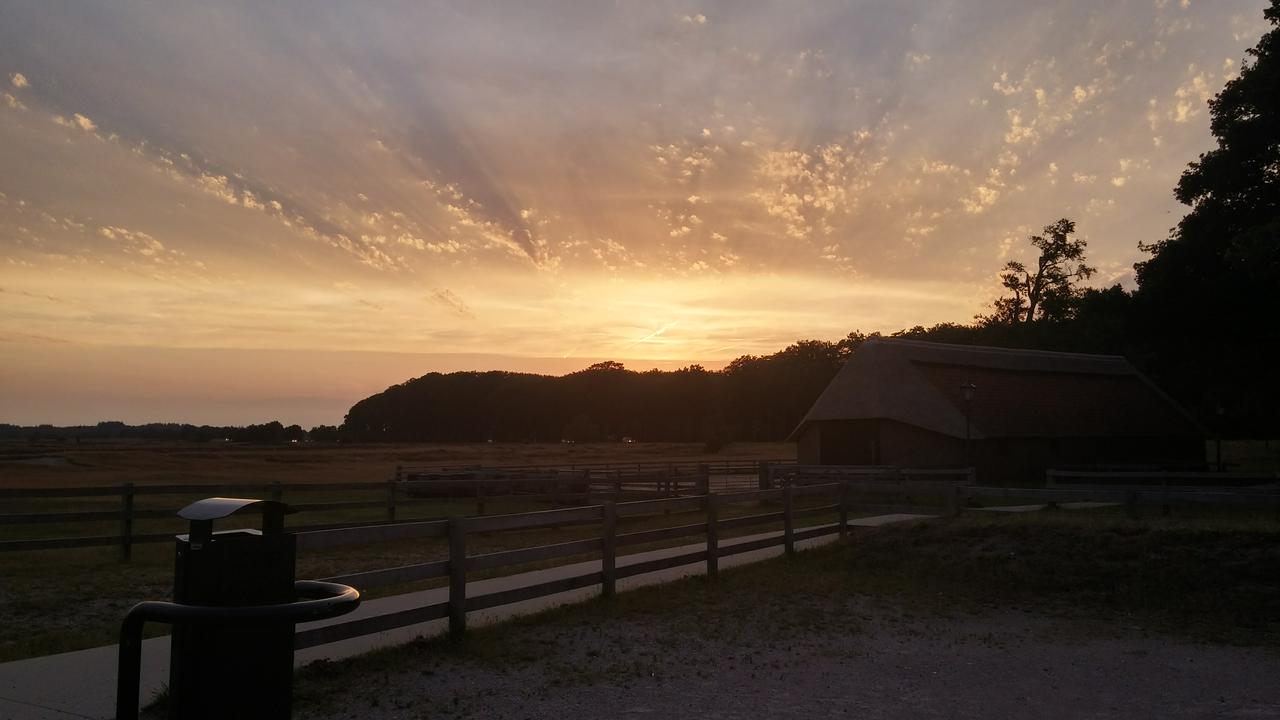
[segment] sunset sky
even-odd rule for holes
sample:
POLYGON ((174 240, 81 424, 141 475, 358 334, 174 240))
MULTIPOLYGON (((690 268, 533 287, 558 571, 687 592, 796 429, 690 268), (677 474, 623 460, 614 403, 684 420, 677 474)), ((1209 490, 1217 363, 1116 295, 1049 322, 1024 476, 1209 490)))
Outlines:
POLYGON ((1170 193, 1184 165, 1211 146, 1206 105, 1264 31, 1263 0, 727 2, 463 2, 97 3, 6 0, 0 17, 0 422, 129 421, 334 423, 360 397, 431 370, 504 369, 560 373, 612 358, 638 370, 700 362, 713 367, 742 354, 772 352, 795 340, 969 319, 996 296, 999 266, 1027 254, 1026 236, 1062 216, 1076 220, 1102 285, 1131 282, 1138 243, 1161 240, 1183 212, 1170 193))

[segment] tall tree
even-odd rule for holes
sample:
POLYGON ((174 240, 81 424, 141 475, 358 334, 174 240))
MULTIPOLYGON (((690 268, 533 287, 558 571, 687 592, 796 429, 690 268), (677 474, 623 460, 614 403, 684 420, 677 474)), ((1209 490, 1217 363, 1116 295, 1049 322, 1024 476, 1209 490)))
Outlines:
POLYGON ((1038 320, 1063 320, 1070 316, 1078 291, 1075 284, 1092 276, 1096 270, 1083 261, 1087 244, 1083 239, 1070 237, 1075 233, 1075 222, 1064 218, 1043 228, 1043 234, 1029 237, 1030 243, 1040 251, 1034 271, 1028 269, 1022 262, 1011 260, 1005 266, 1000 276, 1003 287, 1012 292, 1012 297, 1003 296, 994 302, 995 313, 988 320, 1000 323, 1028 325, 1038 320))
POLYGON ((1273 404, 1280 400, 1272 365, 1280 348, 1280 301, 1275 290, 1280 283, 1280 0, 1273 0, 1263 16, 1274 26, 1251 50, 1239 73, 1210 103, 1211 126, 1218 147, 1202 154, 1182 175, 1173 194, 1191 208, 1165 240, 1141 247, 1152 256, 1135 266, 1139 288, 1135 298, 1153 345, 1150 351, 1158 366, 1152 369, 1181 397, 1199 406, 1210 418, 1225 410, 1228 425, 1240 430, 1280 429, 1273 404))

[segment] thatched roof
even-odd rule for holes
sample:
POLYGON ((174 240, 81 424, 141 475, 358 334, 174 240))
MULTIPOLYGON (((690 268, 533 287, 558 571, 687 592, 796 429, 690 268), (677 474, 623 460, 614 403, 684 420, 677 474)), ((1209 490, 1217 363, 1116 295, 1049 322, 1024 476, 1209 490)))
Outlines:
POLYGON ((966 405, 961 386, 970 383, 976 386, 969 408, 971 438, 978 439, 1004 437, 1107 437, 1206 436, 1206 430, 1142 375, 1124 357, 956 345, 907 340, 874 338, 862 344, 811 408, 789 439, 796 440, 810 423, 827 420, 891 419, 955 437, 965 437, 966 405))

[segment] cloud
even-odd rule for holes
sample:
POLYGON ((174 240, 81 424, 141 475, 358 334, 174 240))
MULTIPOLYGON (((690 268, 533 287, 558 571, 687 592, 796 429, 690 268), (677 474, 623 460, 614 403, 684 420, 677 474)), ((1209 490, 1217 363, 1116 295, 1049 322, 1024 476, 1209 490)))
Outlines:
POLYGON ((475 314, 461 298, 450 290, 446 288, 438 288, 432 290, 427 298, 442 306, 452 314, 460 318, 471 320, 476 320, 475 314))
POLYGON ((13 87, 21 89, 29 87, 29 83, 26 77, 22 73, 16 72, 11 74, 10 79, 13 87))
POLYGON ((1207 71, 1199 70, 1195 64, 1191 64, 1188 68, 1188 79, 1175 90, 1172 117, 1173 122, 1182 124, 1197 116, 1213 94, 1210 84, 1210 76, 1207 71))
POLYGON ((147 233, 114 226, 102 226, 98 231, 101 236, 111 240, 117 240, 121 242, 126 253, 135 254, 157 262, 162 262, 166 260, 168 255, 175 255, 180 254, 173 250, 167 250, 161 242, 147 233))
POLYGON ((88 117, 79 113, 74 113, 70 119, 60 115, 56 115, 52 117, 52 121, 56 124, 64 127, 81 130, 85 132, 92 133, 97 130, 97 125, 88 117))
POLYGON ((906 57, 908 65, 913 69, 918 69, 930 62, 932 58, 929 54, 915 51, 910 51, 906 57))
POLYGON ((1000 196, 1000 193, 998 189, 985 185, 981 185, 974 188, 972 194, 961 201, 965 212, 971 214, 980 214, 984 212, 996 203, 1000 196))

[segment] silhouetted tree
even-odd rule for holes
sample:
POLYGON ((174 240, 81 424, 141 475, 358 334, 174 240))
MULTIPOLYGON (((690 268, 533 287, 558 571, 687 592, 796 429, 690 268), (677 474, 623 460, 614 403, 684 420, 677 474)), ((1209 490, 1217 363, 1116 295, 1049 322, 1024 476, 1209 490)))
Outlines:
POLYGON ((1070 316, 1078 292, 1074 283, 1090 278, 1096 270, 1084 263, 1084 255, 1087 244, 1083 239, 1070 237, 1075 231, 1075 222, 1064 218, 1051 225, 1045 226, 1042 235, 1032 235, 1029 240, 1040 252, 1034 271, 1030 270, 1020 261, 1011 260, 1005 266, 1000 276, 1003 287, 1013 293, 1011 297, 1002 297, 994 302, 995 313, 986 320, 992 322, 1011 324, 1030 324, 1038 320, 1063 320, 1070 316))
POLYGON ((1154 374, 1183 400, 1199 406, 1202 416, 1213 417, 1220 405, 1237 431, 1280 430, 1275 407, 1280 398, 1273 367, 1280 350, 1280 187, 1280 0, 1273 0, 1263 16, 1274 26, 1250 51, 1238 74, 1210 101, 1211 129, 1218 146, 1200 156, 1182 175, 1173 194, 1191 208, 1165 240, 1141 247, 1152 256, 1135 266, 1139 288, 1135 298, 1148 339, 1154 374))
POLYGON ((319 443, 333 443, 338 441, 339 437, 339 431, 336 426, 328 425, 319 425, 312 428, 308 434, 311 441, 319 443))

